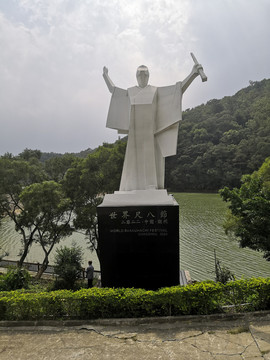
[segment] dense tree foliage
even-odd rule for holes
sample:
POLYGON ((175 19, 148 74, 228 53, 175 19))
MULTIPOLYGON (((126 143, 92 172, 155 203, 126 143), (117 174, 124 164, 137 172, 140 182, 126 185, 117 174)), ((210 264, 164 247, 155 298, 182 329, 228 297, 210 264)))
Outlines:
POLYGON ((252 175, 243 175, 240 188, 235 188, 231 191, 227 186, 219 192, 224 200, 229 201, 229 211, 225 225, 226 232, 232 232, 238 237, 240 246, 242 247, 246 247, 263 252, 266 259, 270 261, 270 157, 268 157, 258 171, 253 172, 252 175))
POLYGON ((42 166, 39 162, 34 161, 34 163, 20 159, 5 156, 0 159, 0 214, 3 216, 8 216, 14 223, 16 231, 22 236, 22 246, 21 257, 19 263, 22 264, 26 257, 31 246, 35 240, 36 227, 29 224, 25 225, 22 221, 21 213, 25 210, 20 199, 21 192, 28 186, 34 183, 39 183, 43 181, 45 177, 42 166))
POLYGON ((72 164, 80 160, 75 155, 69 154, 64 154, 64 155, 60 157, 56 156, 49 159, 45 161, 44 166, 47 175, 50 180, 53 180, 57 182, 63 180, 64 177, 67 171, 71 166, 72 168, 72 164))
POLYGON ((102 202, 105 193, 111 193, 119 189, 121 172, 123 164, 126 142, 118 141, 114 144, 105 144, 101 146, 93 153, 86 158, 82 160, 75 162, 71 168, 67 172, 63 181, 63 185, 67 195, 74 202, 74 210, 75 216, 74 221, 74 225, 77 230, 83 230, 90 241, 90 248, 96 250, 98 257, 99 254, 96 207, 102 202))
POLYGON ((96 250, 98 255, 98 241, 96 207, 100 204, 105 193, 114 191, 119 188, 120 178, 126 143, 121 140, 113 144, 105 144, 89 154, 85 159, 69 154, 59 157, 51 158, 44 162, 40 161, 40 151, 26 149, 16 157, 6 154, 0 158, 0 217, 8 216, 14 223, 16 231, 21 235, 22 249, 19 263, 20 267, 24 261, 34 242, 40 245, 44 253, 44 259, 38 275, 39 277, 46 268, 49 262, 49 256, 55 245, 63 238, 71 235, 73 231, 84 231, 90 241, 91 248, 96 250))
POLYGON ((0 158, 0 215, 7 216, 14 222, 15 229, 21 236, 22 243, 21 256, 19 262, 20 267, 25 259, 33 243, 36 242, 40 244, 45 254, 43 263, 40 269, 39 277, 47 266, 49 261, 48 257, 55 244, 59 242, 62 238, 71 234, 70 222, 72 211, 72 206, 71 202, 66 196, 62 189, 62 185, 53 181, 46 181, 47 175, 37 157, 32 155, 24 157, 19 155, 17 158, 7 157, 0 158))
POLYGON ((67 197, 62 188, 62 185, 53 181, 43 181, 45 182, 31 184, 23 189, 20 195, 20 201, 23 207, 17 216, 17 220, 23 228, 32 228, 35 232, 34 241, 40 245, 44 253, 44 259, 36 278, 40 278, 43 273, 46 269, 49 263, 49 256, 55 245, 63 238, 72 235, 71 221, 72 211, 73 210, 71 202, 67 197))
POLYGON ((202 191, 217 190, 226 185, 230 187, 239 186, 242 175, 250 173, 258 169, 266 157, 270 155, 270 80, 264 80, 260 82, 254 82, 231 97, 225 97, 221 100, 213 99, 205 104, 184 112, 183 119, 179 127, 179 136, 177 154, 166 161, 166 187, 174 191, 184 191, 191 190, 202 191))
POLYGON ((34 160, 32 159, 40 160, 42 153, 40 150, 33 150, 26 148, 23 152, 18 155, 19 160, 20 159, 23 159, 27 161, 34 160))

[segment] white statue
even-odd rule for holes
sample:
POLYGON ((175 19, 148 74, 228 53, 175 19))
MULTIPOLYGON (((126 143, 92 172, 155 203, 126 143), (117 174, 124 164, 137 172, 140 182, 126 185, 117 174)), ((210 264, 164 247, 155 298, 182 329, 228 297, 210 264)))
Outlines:
POLYGON ((201 74, 202 82, 207 80, 202 67, 197 61, 193 54, 191 54, 195 63, 191 72, 184 81, 177 82, 175 85, 163 87, 156 87, 148 85, 149 73, 148 68, 143 65, 138 67, 136 77, 137 75, 138 86, 132 87, 125 90, 115 86, 108 75, 108 70, 105 66, 103 69, 103 76, 110 92, 112 93, 111 101, 106 126, 117 130, 119 134, 128 134, 128 139, 120 186, 120 191, 159 189, 164 189, 165 157, 176 154, 177 146, 178 128, 182 115, 181 102, 183 93, 197 76, 201 74))

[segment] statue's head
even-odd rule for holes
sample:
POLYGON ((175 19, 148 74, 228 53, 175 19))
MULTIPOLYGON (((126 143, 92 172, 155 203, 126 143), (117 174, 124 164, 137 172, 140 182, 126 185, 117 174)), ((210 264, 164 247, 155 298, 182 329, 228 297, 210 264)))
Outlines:
POLYGON ((148 68, 144 65, 142 65, 138 67, 136 74, 137 79, 139 87, 143 88, 147 86, 149 78, 149 73, 148 68))

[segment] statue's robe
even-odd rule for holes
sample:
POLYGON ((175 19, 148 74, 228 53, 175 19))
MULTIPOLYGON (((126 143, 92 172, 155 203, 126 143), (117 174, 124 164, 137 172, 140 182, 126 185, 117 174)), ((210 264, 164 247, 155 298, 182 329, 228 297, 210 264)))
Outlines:
POLYGON ((162 87, 157 88, 149 85, 144 88, 136 86, 125 90, 115 87, 111 99, 106 126, 117 130, 121 134, 128 134, 128 140, 121 180, 120 191, 158 189, 164 189, 165 157, 176 154, 177 146, 178 128, 182 113, 181 108, 182 96, 181 81, 172 86, 162 87))

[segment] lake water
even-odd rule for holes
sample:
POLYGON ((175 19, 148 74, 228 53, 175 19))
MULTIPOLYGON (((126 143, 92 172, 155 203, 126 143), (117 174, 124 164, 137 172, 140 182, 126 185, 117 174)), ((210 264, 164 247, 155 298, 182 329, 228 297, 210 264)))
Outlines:
POLYGON ((214 279, 215 276, 214 271, 215 267, 214 250, 216 250, 217 258, 221 261, 221 265, 225 266, 234 273, 237 278, 259 276, 270 277, 270 263, 263 259, 262 253, 245 248, 246 249, 239 248, 238 243, 235 239, 229 238, 224 232, 222 226, 227 208, 227 204, 223 202, 218 194, 179 193, 174 195, 179 204, 180 212, 180 265, 181 269, 189 270, 192 278, 197 280, 214 279))
MULTIPOLYGON (((264 260, 261 253, 248 249, 239 249, 237 241, 226 236, 222 227, 226 210, 226 205, 217 194, 183 193, 176 193, 174 195, 179 204, 180 212, 180 268, 189 271, 192 279, 197 280, 214 279, 215 276, 214 271, 215 266, 214 255, 214 249, 218 258, 224 266, 228 267, 238 278, 257 276, 270 277, 270 263, 264 260)), ((0 248, 8 252, 9 256, 5 259, 15 260, 19 259, 18 255, 20 250, 20 236, 15 232, 13 222, 3 220, 0 229, 0 248)), ((74 242, 82 247, 84 251, 84 264, 81 264, 86 267, 88 260, 92 260, 96 270, 100 269, 99 262, 96 255, 89 250, 84 235, 76 233, 61 242, 60 246, 63 245, 69 246, 74 242)), ((34 243, 27 257, 26 261, 33 262, 42 262, 43 258, 43 251, 34 243)), ((54 252, 50 257, 50 264, 53 264, 54 252)))

